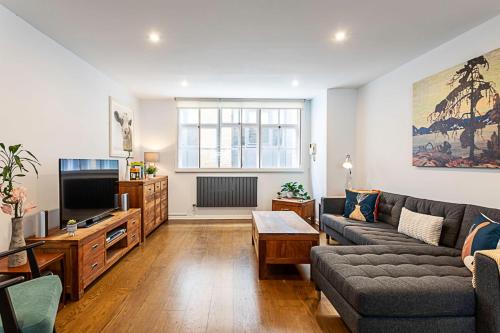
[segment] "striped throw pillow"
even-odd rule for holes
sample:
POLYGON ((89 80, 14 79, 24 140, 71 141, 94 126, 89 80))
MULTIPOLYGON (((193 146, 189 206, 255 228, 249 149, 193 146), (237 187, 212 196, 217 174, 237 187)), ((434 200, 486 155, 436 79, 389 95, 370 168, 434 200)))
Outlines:
POLYGON ((403 207, 398 228, 398 232, 422 241, 428 244, 438 246, 441 234, 442 227, 444 219, 443 217, 429 215, 417 213, 404 208, 403 207))

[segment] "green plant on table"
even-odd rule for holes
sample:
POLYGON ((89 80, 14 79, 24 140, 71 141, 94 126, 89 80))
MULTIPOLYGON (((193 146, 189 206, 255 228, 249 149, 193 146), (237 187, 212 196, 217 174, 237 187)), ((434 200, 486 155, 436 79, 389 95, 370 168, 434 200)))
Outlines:
POLYGON ((304 189, 303 185, 298 183, 299 182, 287 182, 281 186, 281 193, 290 193, 294 199, 295 198, 303 199, 307 200, 311 198, 309 194, 304 189))
POLYGON ((151 175, 155 175, 157 171, 157 167, 153 166, 148 166, 145 171, 147 173, 145 174, 151 175))

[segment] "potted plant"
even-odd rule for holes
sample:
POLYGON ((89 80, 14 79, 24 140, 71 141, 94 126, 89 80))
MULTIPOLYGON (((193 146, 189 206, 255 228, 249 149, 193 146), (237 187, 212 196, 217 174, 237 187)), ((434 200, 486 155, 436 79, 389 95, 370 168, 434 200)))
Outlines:
POLYGON ((157 168, 158 167, 152 166, 148 166, 145 171, 148 178, 152 178, 156 176, 157 168))
MULTIPOLYGON (((33 203, 27 203, 27 192, 25 188, 18 185, 17 179, 25 176, 29 172, 28 168, 32 168, 38 177, 37 168, 40 164, 37 158, 30 152, 24 149, 21 144, 6 147, 4 143, 0 143, 0 188, 1 210, 2 212, 11 216, 12 225, 11 238, 9 249, 16 249, 26 245, 24 237, 23 224, 23 216, 36 207, 33 203)), ((8 267, 14 267, 24 265, 27 261, 26 251, 22 251, 9 256, 8 259, 8 267)))
POLYGON ((309 200, 310 198, 308 192, 304 191, 304 189, 303 185, 298 183, 299 182, 288 182, 284 184, 283 184, 281 188, 281 193, 285 193, 286 197, 289 198, 296 198, 304 200, 309 200))
POLYGON ((72 219, 68 221, 66 227, 67 232, 70 236, 74 236, 76 234, 77 228, 77 221, 73 219, 72 219))

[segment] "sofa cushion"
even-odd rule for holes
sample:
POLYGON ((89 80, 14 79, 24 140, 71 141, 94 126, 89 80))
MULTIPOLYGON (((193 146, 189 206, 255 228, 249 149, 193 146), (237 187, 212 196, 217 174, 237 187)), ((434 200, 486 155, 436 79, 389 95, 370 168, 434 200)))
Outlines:
POLYGON ((484 214, 494 221, 500 221, 500 209, 496 209, 472 205, 467 205, 465 209, 463 220, 455 247, 455 248, 460 249, 463 247, 465 239, 468 235, 476 217, 481 214, 484 214))
POLYGON ((357 312, 364 316, 402 317, 473 316, 475 312, 475 295, 471 283, 471 273, 463 264, 460 257, 460 251, 452 248, 428 246, 345 246, 339 247, 322 246, 311 249, 311 264, 342 296, 357 312))
MULTIPOLYGON (((343 234, 345 238, 358 245, 428 245, 421 241, 400 233, 396 230, 391 228, 392 229, 373 228, 361 226, 354 227, 346 226, 343 234)), ((378 225, 383 223, 374 223, 378 225)))
POLYGON ((360 221, 375 222, 376 209, 378 202, 379 195, 379 191, 350 190, 346 189, 345 191, 346 195, 346 200, 344 212, 343 217, 349 218, 360 221))
POLYGON ((326 214, 322 214, 322 223, 327 226, 343 235, 344 229, 347 226, 364 226, 373 228, 388 229, 393 229, 393 227, 386 223, 381 223, 377 222, 377 223, 364 222, 350 219, 344 217, 340 215, 326 214))
POLYGON ((392 225, 397 228, 399 222, 402 206, 403 208, 407 196, 400 195, 387 192, 381 192, 379 198, 377 216, 378 214, 378 221, 388 223, 392 225))
POLYGON ((429 215, 439 216, 444 218, 442 230, 439 244, 444 246, 453 247, 455 246, 457 240, 465 210, 465 205, 416 198, 412 197, 407 197, 405 204, 405 208, 417 213, 429 215))
POLYGON ((423 214, 413 212, 405 208, 403 208, 401 213, 400 222, 398 226, 398 232, 402 233, 406 235, 420 240, 428 244, 438 246, 440 238, 443 221, 443 217, 423 214))

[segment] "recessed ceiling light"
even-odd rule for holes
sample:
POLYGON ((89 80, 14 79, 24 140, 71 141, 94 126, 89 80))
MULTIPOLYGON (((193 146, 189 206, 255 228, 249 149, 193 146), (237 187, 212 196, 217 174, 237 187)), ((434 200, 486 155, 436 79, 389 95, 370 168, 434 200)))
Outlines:
POLYGON ((189 84, 187 80, 183 80, 182 82, 181 80, 181 86, 183 87, 187 87, 189 84))
POLYGON ((149 41, 152 43, 156 44, 160 42, 160 36, 158 32, 150 32, 148 36, 149 41))
POLYGON ((299 85, 299 81, 295 79, 293 81, 292 79, 291 85, 294 87, 298 87, 299 85))
POLYGON ((345 41, 347 37, 347 33, 345 31, 341 30, 341 31, 336 32, 334 36, 334 40, 337 42, 341 42, 345 41))

